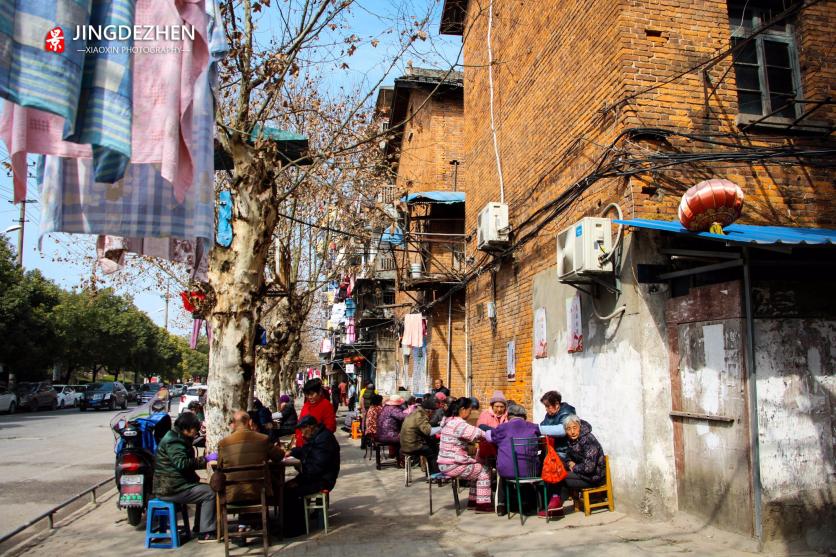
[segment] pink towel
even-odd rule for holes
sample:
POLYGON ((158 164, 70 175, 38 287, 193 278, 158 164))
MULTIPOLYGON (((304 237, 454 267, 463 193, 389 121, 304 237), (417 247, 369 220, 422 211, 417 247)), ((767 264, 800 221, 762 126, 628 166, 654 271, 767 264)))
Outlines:
POLYGON ((161 176, 173 184, 177 200, 182 202, 192 182, 194 167, 186 138, 191 137, 191 113, 195 82, 208 63, 207 16, 201 0, 138 0, 136 6, 136 25, 170 26, 193 25, 195 30, 195 40, 167 41, 163 40, 142 44, 166 52, 137 52, 134 56, 134 80, 133 99, 135 116, 132 129, 132 163, 146 163, 161 164, 161 176))
POLYGON ((14 202, 19 202, 26 198, 27 176, 26 153, 53 155, 77 158, 92 158, 91 146, 63 141, 64 118, 53 114, 35 109, 27 108, 5 101, 2 116, 0 120, 0 138, 5 143, 10 155, 14 179, 14 202))
POLYGON ((405 316, 404 323, 404 331, 402 341, 402 346, 407 347, 423 347, 423 315, 419 313, 417 314, 409 314, 405 316))

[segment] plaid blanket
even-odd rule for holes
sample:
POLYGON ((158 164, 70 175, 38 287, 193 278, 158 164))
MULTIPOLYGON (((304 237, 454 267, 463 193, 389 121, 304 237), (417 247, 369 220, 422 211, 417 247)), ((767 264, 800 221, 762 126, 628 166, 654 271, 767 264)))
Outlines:
POLYGON ((69 148, 63 141, 92 146, 93 170, 98 181, 114 182, 123 176, 131 154, 132 84, 130 41, 107 40, 75 41, 76 25, 133 25, 135 0, 45 0, 37 2, 7 1, 0 3, 0 96, 21 107, 38 109, 47 114, 22 111, 5 121, 16 130, 4 129, 4 137, 15 136, 15 145, 8 145, 13 164, 16 198, 25 197, 25 153, 64 155, 69 148), (59 39, 63 42, 62 51, 55 52, 59 39), (53 134, 44 128, 46 118, 46 126, 55 129, 53 134))

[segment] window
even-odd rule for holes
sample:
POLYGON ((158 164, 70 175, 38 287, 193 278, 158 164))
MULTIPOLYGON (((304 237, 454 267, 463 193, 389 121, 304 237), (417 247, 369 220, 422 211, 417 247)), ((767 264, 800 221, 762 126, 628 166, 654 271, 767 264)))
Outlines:
POLYGON ((772 20, 787 9, 780 0, 729 0, 728 7, 733 47, 745 42, 733 55, 737 86, 739 113, 760 116, 774 116, 795 119, 799 114, 800 107, 791 101, 800 97, 800 74, 792 25, 784 21, 771 27, 746 43, 752 32, 772 20))

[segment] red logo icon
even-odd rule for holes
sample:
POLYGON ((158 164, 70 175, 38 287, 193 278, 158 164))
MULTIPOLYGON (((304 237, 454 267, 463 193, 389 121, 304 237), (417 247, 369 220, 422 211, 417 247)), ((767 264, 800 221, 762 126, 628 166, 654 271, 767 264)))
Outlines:
POLYGON ((63 31, 60 27, 56 27, 47 32, 45 39, 44 49, 49 52, 58 53, 64 52, 65 46, 65 39, 63 31))

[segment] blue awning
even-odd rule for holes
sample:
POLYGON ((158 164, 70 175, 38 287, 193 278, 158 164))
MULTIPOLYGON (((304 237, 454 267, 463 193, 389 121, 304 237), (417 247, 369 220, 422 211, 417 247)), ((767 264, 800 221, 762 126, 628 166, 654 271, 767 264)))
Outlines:
POLYGON ((829 229, 764 226, 733 224, 724 228, 725 235, 714 234, 707 232, 694 233, 687 230, 677 221, 666 221, 646 219, 625 219, 612 222, 638 228, 651 229, 726 242, 740 244, 774 245, 778 244, 789 245, 831 245, 836 244, 836 230, 829 229))
POLYGON ((465 196, 464 192, 432 191, 427 192, 421 192, 413 193, 401 198, 400 202, 411 203, 429 203, 452 204, 465 202, 465 196))

